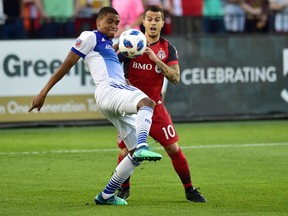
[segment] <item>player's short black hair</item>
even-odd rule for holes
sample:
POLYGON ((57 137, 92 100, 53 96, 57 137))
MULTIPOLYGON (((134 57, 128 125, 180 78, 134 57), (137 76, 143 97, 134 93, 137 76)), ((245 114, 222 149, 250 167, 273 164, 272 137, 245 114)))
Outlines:
POLYGON ((163 9, 157 6, 152 5, 152 6, 147 7, 145 10, 144 15, 144 20, 146 18, 146 14, 148 11, 157 12, 161 12, 162 19, 164 20, 164 13, 163 9))
POLYGON ((98 14, 98 18, 100 18, 100 19, 107 15, 109 13, 116 14, 114 15, 119 15, 119 14, 116 9, 115 9, 112 7, 106 6, 108 7, 103 7, 99 10, 98 14))

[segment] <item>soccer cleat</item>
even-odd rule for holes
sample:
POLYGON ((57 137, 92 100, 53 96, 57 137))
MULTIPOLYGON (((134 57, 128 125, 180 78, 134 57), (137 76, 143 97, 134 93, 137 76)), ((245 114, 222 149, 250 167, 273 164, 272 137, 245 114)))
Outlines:
POLYGON ((135 150, 135 152, 134 152, 132 157, 136 162, 140 162, 146 160, 150 161, 154 161, 161 160, 162 159, 162 155, 149 150, 149 148, 145 146, 144 146, 142 147, 141 147, 135 150))
POLYGON ((202 196, 200 192, 197 191, 197 189, 194 189, 193 188, 185 190, 186 198, 188 201, 199 202, 207 202, 207 200, 202 196))
POLYGON ((126 200, 129 198, 130 194, 130 187, 128 186, 126 187, 121 187, 119 190, 118 194, 117 195, 118 197, 123 199, 126 200))
POLYGON ((120 198, 115 195, 114 195, 108 199, 104 199, 102 196, 102 193, 99 193, 94 199, 95 203, 101 205, 128 205, 128 202, 127 204, 126 200, 120 198))

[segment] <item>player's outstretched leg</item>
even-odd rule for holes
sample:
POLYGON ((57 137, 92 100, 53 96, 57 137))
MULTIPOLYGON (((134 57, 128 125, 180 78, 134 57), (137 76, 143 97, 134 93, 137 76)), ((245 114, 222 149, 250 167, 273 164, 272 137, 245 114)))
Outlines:
MULTIPOLYGON (((118 190, 117 196, 123 199, 127 200, 129 198, 130 194, 130 176, 122 183, 120 188, 118 190)), ((118 156, 118 165, 124 158, 124 154, 125 156, 128 152, 128 150, 125 146, 125 144, 123 140, 122 139, 118 139, 118 147, 121 149, 118 156)))
POLYGON ((114 195, 107 199, 104 199, 102 195, 102 192, 98 194, 94 199, 95 203, 101 205, 128 205, 127 201, 114 195))
POLYGON ((150 161, 154 161, 161 160, 162 159, 162 155, 158 153, 154 152, 150 150, 149 150, 148 146, 144 145, 136 149, 132 156, 135 161, 140 162, 146 160, 150 161))
POLYGON ((133 159, 138 162, 144 161, 145 160, 152 161, 156 161, 162 159, 162 155, 159 154, 150 150, 149 149, 147 143, 147 139, 150 129, 152 121, 153 111, 154 111, 152 107, 146 106, 142 106, 138 111, 136 118, 136 128, 137 146, 135 151, 133 155, 133 159))
POLYGON ((130 155, 129 153, 118 165, 115 170, 115 171, 110 179, 110 180, 102 192, 97 195, 94 199, 94 200, 96 204, 105 205, 127 205, 127 202, 123 199, 120 198, 115 195, 115 192, 128 177, 131 176, 136 167, 137 167, 142 163, 135 162, 130 155))

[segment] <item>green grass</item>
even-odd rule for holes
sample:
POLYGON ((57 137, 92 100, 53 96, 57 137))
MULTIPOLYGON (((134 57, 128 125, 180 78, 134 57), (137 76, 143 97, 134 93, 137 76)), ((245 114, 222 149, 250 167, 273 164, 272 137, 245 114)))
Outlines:
MULTIPOLYGON (((190 203, 185 200, 184 191, 178 177, 172 167, 170 159, 161 148, 155 150, 163 154, 163 159, 155 163, 144 162, 140 167, 136 169, 131 180, 131 196, 128 201, 129 206, 103 206, 95 205, 93 201, 94 196, 104 188, 117 164, 116 131, 112 126, 25 129, 0 129, 0 216, 23 215, 68 215, 167 215, 264 215, 287 215, 288 209, 287 201, 288 195, 288 120, 276 120, 274 121, 254 121, 175 124, 180 138, 180 143, 188 160, 191 171, 194 187, 200 187, 201 192, 207 199, 209 203, 190 203), (94 150, 98 151, 71 153, 60 153, 55 150, 94 150), (23 152, 37 152, 34 154, 23 154, 23 152), (252 144, 247 146, 242 144, 252 144)), ((158 147, 157 143, 152 145, 158 147)))

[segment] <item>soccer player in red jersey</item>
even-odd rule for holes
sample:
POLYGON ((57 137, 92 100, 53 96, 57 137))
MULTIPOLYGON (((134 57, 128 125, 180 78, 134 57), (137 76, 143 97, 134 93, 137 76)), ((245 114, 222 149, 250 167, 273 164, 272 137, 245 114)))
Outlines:
MULTIPOLYGON (((164 14, 162 9, 156 6, 151 6, 144 11, 143 25, 145 29, 145 35, 147 39, 147 47, 145 53, 141 56, 134 59, 125 58, 120 52, 118 55, 119 59, 123 64, 126 79, 134 86, 140 89, 147 94, 150 98, 156 102, 154 113, 152 120, 152 124, 149 135, 163 146, 165 150, 171 159, 174 169, 180 178, 185 190, 186 199, 190 201, 199 202, 206 202, 206 199, 193 187, 189 168, 187 160, 184 154, 178 144, 178 136, 169 114, 163 103, 161 92, 163 84, 165 78, 174 84, 178 83, 180 79, 180 71, 177 52, 176 48, 168 41, 160 36, 161 30, 164 25, 164 14)), ((121 186, 118 195, 118 197, 126 199, 130 196, 130 176, 121 186)), ((118 138, 118 145, 121 150, 120 151, 118 159, 118 164, 128 153, 128 152, 123 141, 118 138)))

